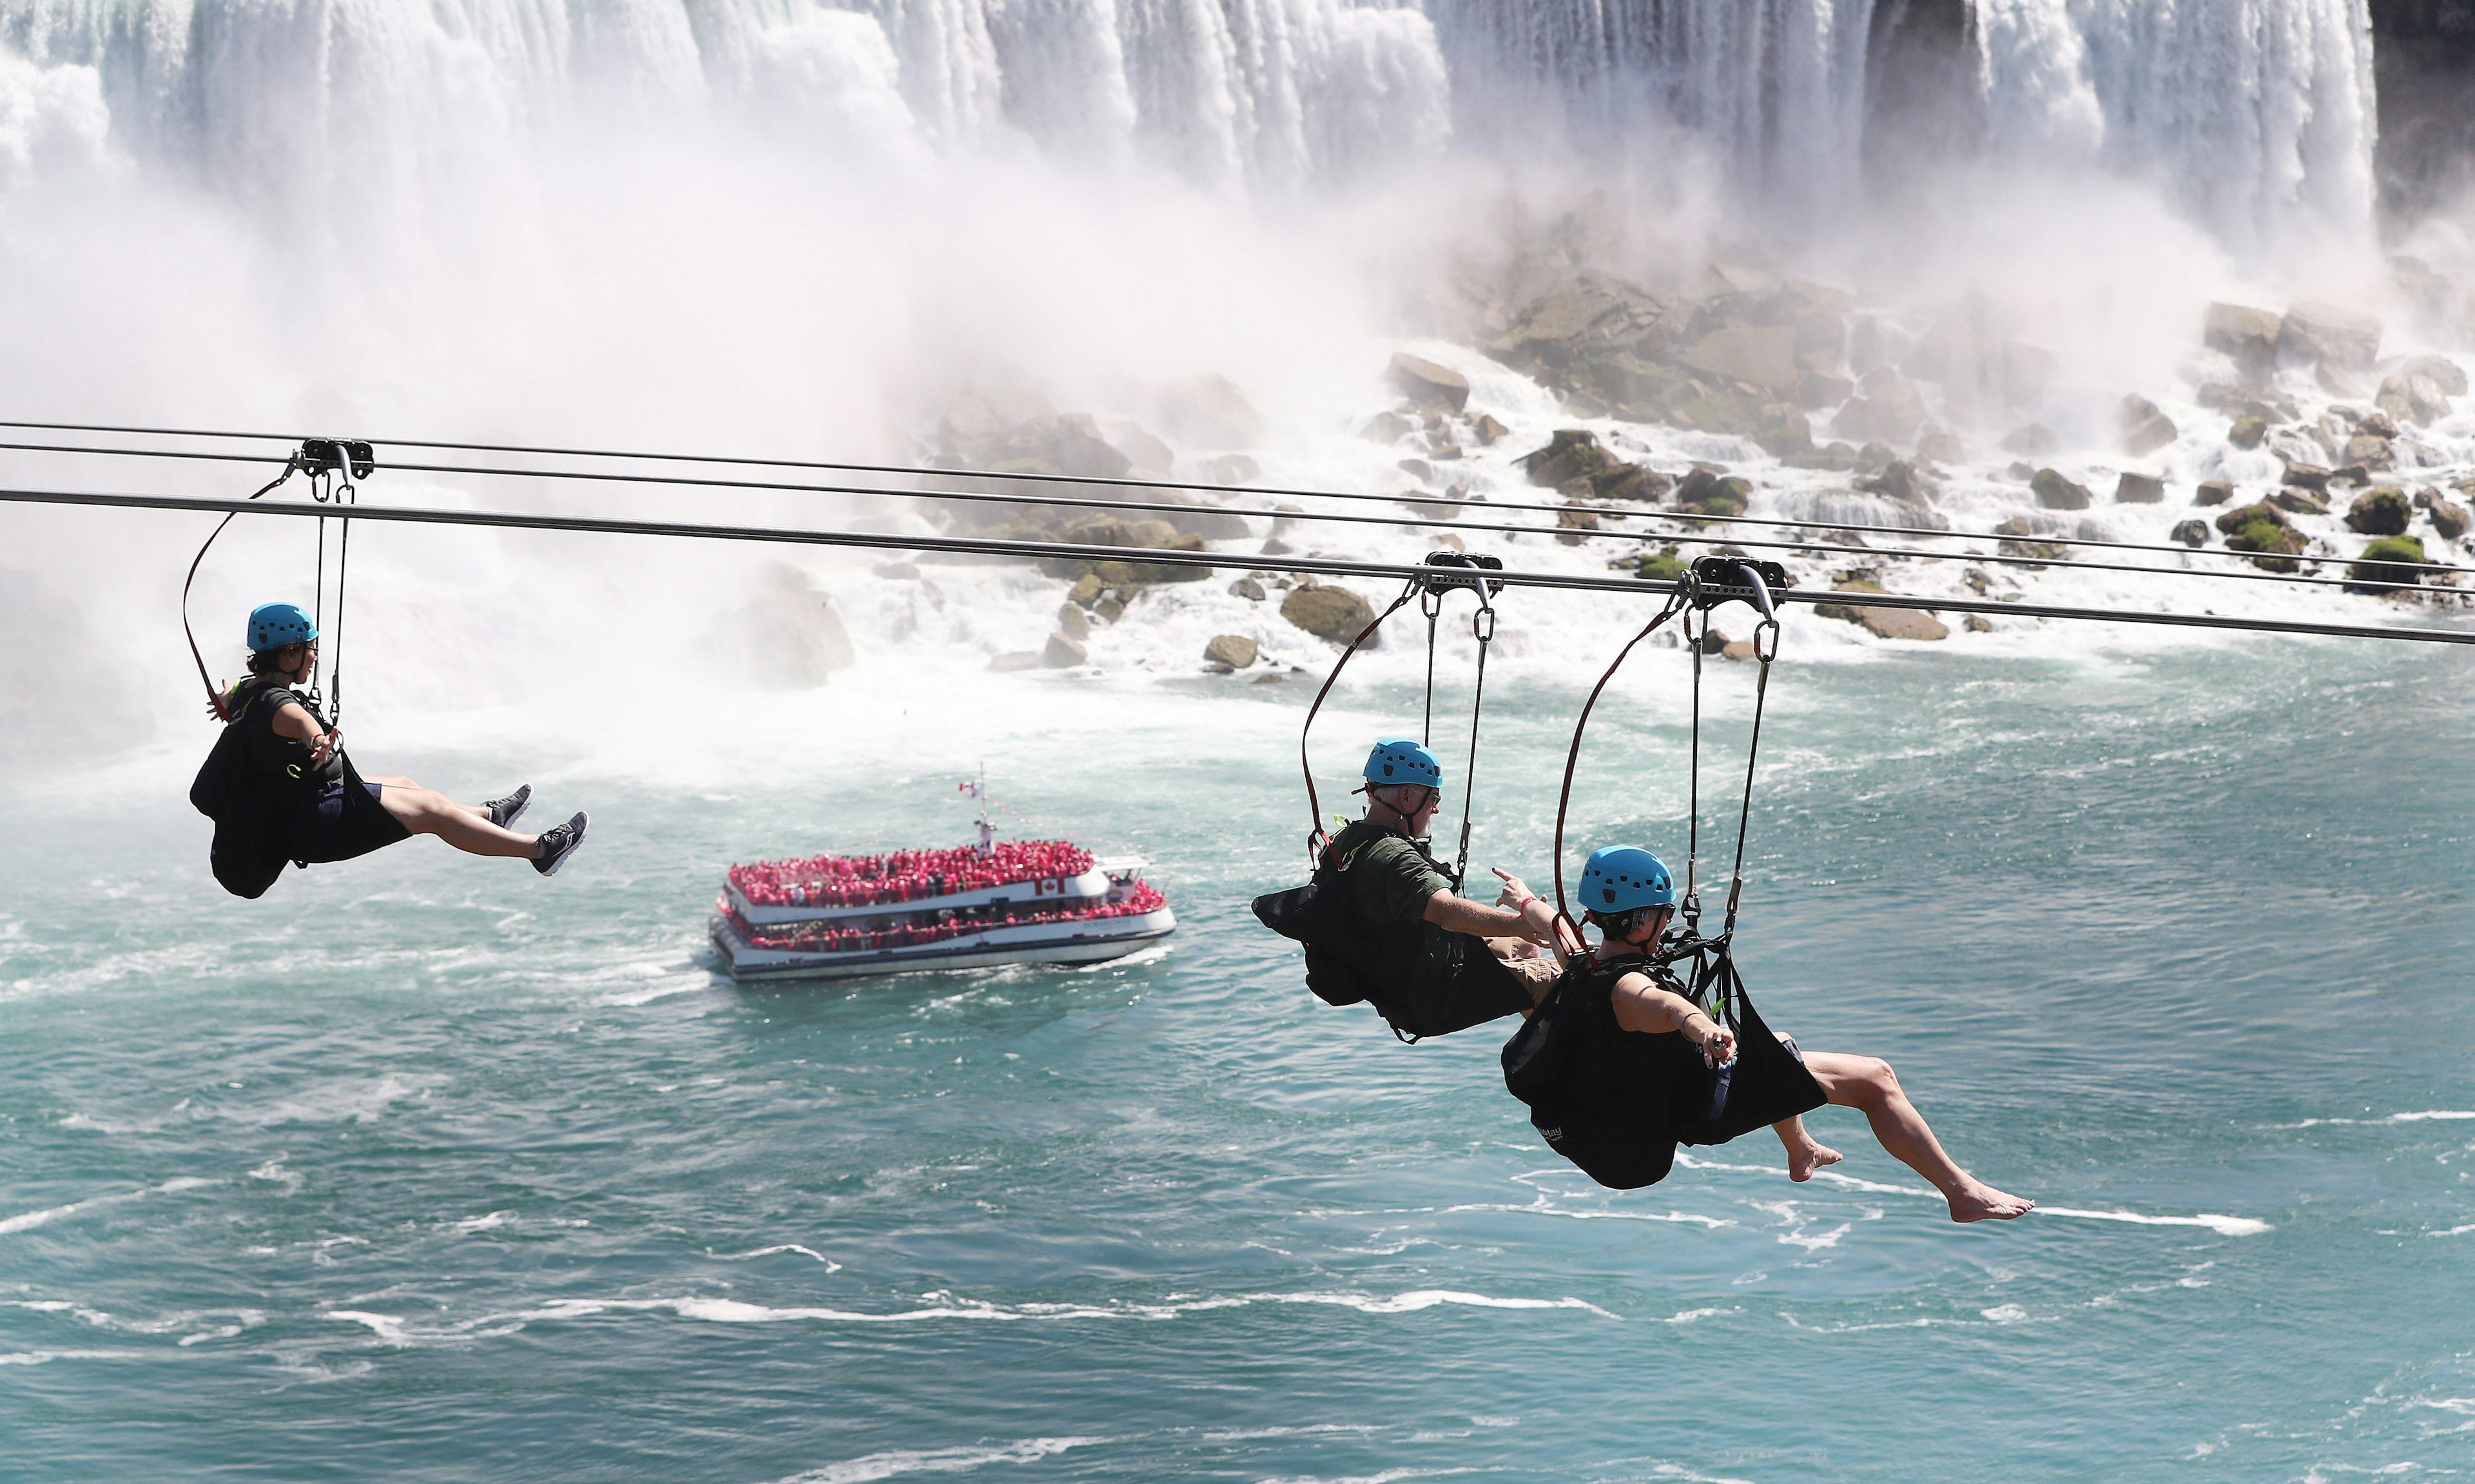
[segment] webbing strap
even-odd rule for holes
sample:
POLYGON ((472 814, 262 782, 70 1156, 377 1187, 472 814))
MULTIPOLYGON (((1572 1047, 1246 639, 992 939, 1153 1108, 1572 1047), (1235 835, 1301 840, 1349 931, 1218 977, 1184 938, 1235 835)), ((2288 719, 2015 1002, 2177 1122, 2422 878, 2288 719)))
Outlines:
POLYGON ((1480 607, 1472 616, 1472 630, 1478 650, 1468 749, 1463 785, 1464 805, 1457 859, 1451 877, 1456 892, 1462 890, 1472 834, 1472 813, 1475 791, 1475 772, 1483 707, 1486 662, 1495 627, 1496 612, 1483 584, 1477 589, 1480 607))
POLYGON ((1422 588, 1417 579, 1411 578, 1398 597, 1368 623, 1343 651, 1311 703, 1301 731, 1300 757, 1310 804, 1311 827, 1308 843, 1311 860, 1318 860, 1327 838, 1323 832, 1318 795, 1312 776, 1308 745, 1313 719, 1347 663, 1388 617, 1409 601, 1422 588))
POLYGON ((1585 728, 1598 699, 1635 646, 1686 607, 1686 582, 1680 579, 1673 588, 1667 605, 1620 650, 1588 695, 1577 720, 1566 762, 1558 802, 1552 857, 1557 910, 1557 922, 1570 933, 1575 943, 1581 942, 1580 929, 1568 911, 1562 868, 1562 847, 1573 781, 1585 728))
MULTIPOLYGON (((187 604, 196 574, 212 545, 236 516, 228 513, 197 550, 184 579, 181 599, 181 612, 184 634, 212 714, 219 722, 229 722, 231 714, 205 665, 191 626, 187 604)), ((298 469, 297 460, 288 460, 278 476, 247 498, 256 500, 282 485, 298 469)))

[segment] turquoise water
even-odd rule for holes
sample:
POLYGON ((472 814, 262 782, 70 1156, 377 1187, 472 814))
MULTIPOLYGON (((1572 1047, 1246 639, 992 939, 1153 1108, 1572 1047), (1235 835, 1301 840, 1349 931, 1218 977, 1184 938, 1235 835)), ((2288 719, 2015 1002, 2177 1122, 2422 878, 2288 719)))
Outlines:
MULTIPOLYGON (((1757 822, 1744 965, 1768 1016, 1810 1046, 1887 1056, 1961 1161, 2046 1207, 2015 1226, 1960 1229, 1840 1110, 1817 1122, 1850 1156, 1829 1179, 1791 1186, 1767 1134, 1711 1152, 1648 1192, 1600 1192, 1551 1156, 1500 1086, 1494 1031, 1404 1049, 1369 1014, 1316 1006, 1245 899, 1295 875, 1302 811, 1282 743, 1305 699, 1296 687, 1027 688, 1068 723, 990 760, 1015 807, 1055 832, 1145 848, 1186 926, 1165 955, 1087 971, 1027 969, 742 991, 714 976, 700 930, 720 866, 736 856, 961 836, 949 791, 972 755, 768 773, 748 758, 686 791, 567 746, 366 756, 469 794, 534 775, 545 811, 595 810, 593 843, 554 883, 419 841, 232 903, 208 880, 181 759, 13 784, 0 886, 0 1476, 30 1479, 2330 1479, 2364 1472, 2460 1477, 2475 1456, 2475 1015, 2469 1009, 2468 660, 2407 646, 2259 645, 2132 661, 1931 656, 1783 671, 1757 822)), ((1513 678, 1490 725, 1479 860, 1543 870, 1571 692, 1513 678)), ((1682 736, 1646 681, 1614 701, 1583 776, 1582 834, 1674 846, 1682 736)), ((1335 736, 1379 725, 1366 694, 1335 736)))

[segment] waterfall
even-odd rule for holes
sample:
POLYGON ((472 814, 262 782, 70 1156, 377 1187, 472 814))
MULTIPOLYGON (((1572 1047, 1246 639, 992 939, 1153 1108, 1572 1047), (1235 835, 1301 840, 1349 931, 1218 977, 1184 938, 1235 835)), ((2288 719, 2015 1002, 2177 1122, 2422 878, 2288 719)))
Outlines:
POLYGON ((1440 152, 1553 148, 1614 162, 1697 140, 1745 205, 1790 228, 1819 228, 1862 203, 1889 147, 1885 92, 1953 78, 1975 96, 1953 150, 2008 170, 2089 169, 2147 184, 2238 252, 2299 233, 2365 239, 2372 223, 2374 134, 2367 0, 0 0, 0 169, 24 175, 49 139, 88 137, 102 115, 114 147, 253 204, 288 207, 501 167, 516 145, 584 106, 620 108, 648 121, 749 118, 785 145, 840 153, 1029 146, 1078 162, 1162 167, 1208 186, 1250 190, 1328 187, 1440 152), (1929 33, 1957 50, 1885 66, 1883 49, 1929 33))

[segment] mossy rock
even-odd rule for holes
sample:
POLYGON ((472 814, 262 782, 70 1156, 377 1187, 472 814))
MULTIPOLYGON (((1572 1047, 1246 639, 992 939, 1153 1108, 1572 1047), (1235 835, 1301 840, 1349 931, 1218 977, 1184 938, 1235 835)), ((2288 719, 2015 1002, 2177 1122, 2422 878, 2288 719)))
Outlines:
POLYGON ((2267 523, 2283 526, 2289 523, 2284 514, 2276 507, 2263 500, 2233 509, 2216 518, 2216 525, 2219 532, 2230 536, 2242 527, 2256 523, 2267 523))
POLYGON ((2065 561, 2069 559, 2069 548, 2052 543, 2025 539, 2037 534, 2025 518, 2014 517, 1996 526, 1994 533, 1998 539, 1997 551, 2003 556, 2029 560, 2040 563, 2049 561, 2065 561))
POLYGON ((2326 497, 2300 489, 2282 489, 2268 496, 2268 502, 2285 511, 2305 515, 2326 515, 2330 509, 2326 497))
POLYGON ((1558 429, 1552 434, 1550 444, 1523 456, 1518 462, 1532 484, 1553 489, 1577 478, 1589 477, 1621 462, 1598 443, 1594 434, 1584 429, 1558 429))
POLYGON ((1655 552, 1642 554, 1628 561, 1612 564, 1621 569, 1628 569, 1637 577, 1649 581, 1673 583, 1681 576, 1689 565, 1679 554, 1677 547, 1669 547, 1655 552))
MULTIPOLYGON (((2302 534, 2288 524, 2261 519, 2226 530, 2226 545, 2231 549, 2254 554, 2252 564, 2267 571, 2291 572, 2299 570, 2299 563, 2292 559, 2305 549, 2306 541, 2302 534)), ((2222 517, 2219 527, 2225 528, 2222 517)))
POLYGON ((2429 561, 2420 538, 2393 534, 2371 542, 2349 568, 2350 586, 2362 591, 2387 592, 2419 585, 2424 575, 2414 568, 2429 561))
POLYGON ((2087 487, 2066 478, 2057 471, 2049 467, 2038 470, 2031 479, 2031 488, 2040 505, 2049 509, 2081 510, 2089 508, 2094 499, 2087 487))
POLYGON ((2347 526, 2358 533, 2378 537, 2403 537, 2413 517, 2413 506, 2402 489, 2384 487, 2369 491, 2353 501, 2344 518, 2347 526))
POLYGON ((1752 483, 1741 476, 1720 474, 1709 469, 1697 467, 1677 486, 1677 502, 1679 508, 1700 514, 1718 516, 1740 516, 1749 506, 1752 491, 1752 483))

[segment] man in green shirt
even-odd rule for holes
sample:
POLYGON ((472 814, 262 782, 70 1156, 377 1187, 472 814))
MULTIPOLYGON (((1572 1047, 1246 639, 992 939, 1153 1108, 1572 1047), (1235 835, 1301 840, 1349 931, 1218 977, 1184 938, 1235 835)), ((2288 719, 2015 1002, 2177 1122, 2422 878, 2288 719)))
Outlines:
POLYGON ((1554 911, 1516 877, 1498 869, 1505 888, 1500 906, 1489 906, 1461 897, 1422 845, 1442 798, 1440 763, 1426 746, 1402 738, 1377 743, 1364 768, 1367 814, 1342 830, 1328 848, 1346 885, 1346 896, 1358 932, 1347 957, 1374 991, 1368 995, 1399 1033, 1419 1036, 1448 1034, 1509 1014, 1526 1013, 1556 978, 1556 961, 1524 946, 1553 941, 1554 911))

